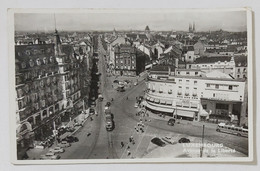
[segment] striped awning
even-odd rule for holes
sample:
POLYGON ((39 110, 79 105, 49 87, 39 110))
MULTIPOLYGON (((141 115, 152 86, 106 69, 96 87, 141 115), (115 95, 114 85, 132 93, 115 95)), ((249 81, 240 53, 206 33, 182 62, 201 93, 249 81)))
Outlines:
POLYGON ((178 108, 177 113, 177 115, 180 116, 189 117, 194 118, 195 112, 193 111, 189 111, 179 110, 178 108))
POLYGON ((162 104, 166 104, 166 101, 164 100, 160 100, 161 105, 162 104))
POLYGON ((154 102, 156 103, 160 103, 160 100, 159 99, 155 99, 154 102))
POLYGON ((168 108, 164 108, 155 106, 148 103, 147 103, 146 107, 150 109, 162 112, 172 113, 173 114, 174 113, 174 109, 168 108))

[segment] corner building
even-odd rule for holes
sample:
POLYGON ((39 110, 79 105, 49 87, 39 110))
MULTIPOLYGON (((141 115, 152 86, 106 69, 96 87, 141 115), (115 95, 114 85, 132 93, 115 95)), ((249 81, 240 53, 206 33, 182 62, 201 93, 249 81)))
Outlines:
POLYGON ((198 121, 207 119, 211 117, 219 118, 219 120, 224 120, 231 116, 237 116, 238 120, 240 120, 241 112, 241 106, 244 101, 244 94, 245 84, 244 80, 236 80, 228 78, 215 78, 205 75, 199 71, 190 69, 185 70, 181 69, 180 71, 176 70, 174 74, 165 76, 149 77, 147 83, 146 99, 143 104, 147 109, 157 113, 163 113, 169 116, 190 120, 198 121))
POLYGON ((17 148, 18 160, 24 152, 30 147, 34 147, 34 140, 42 140, 46 137, 53 134, 53 124, 55 121, 56 126, 60 125, 64 116, 69 112, 75 114, 82 109, 81 93, 80 88, 79 69, 79 65, 77 61, 74 57, 73 47, 66 45, 65 46, 61 45, 60 39, 57 30, 54 35, 54 44, 41 44, 19 45, 15 45, 15 52, 16 102, 16 126, 17 148))

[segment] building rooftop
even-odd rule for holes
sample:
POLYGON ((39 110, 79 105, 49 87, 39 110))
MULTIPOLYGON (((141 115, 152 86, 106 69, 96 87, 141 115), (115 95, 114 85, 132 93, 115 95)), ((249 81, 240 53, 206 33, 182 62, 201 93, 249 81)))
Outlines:
POLYGON ((201 57, 196 59, 194 63, 198 64, 201 63, 213 63, 221 61, 219 62, 225 62, 225 61, 229 62, 231 59, 231 57, 229 56, 217 56, 212 57, 201 57))
POLYGON ((156 65, 152 67, 150 71, 152 72, 157 71, 155 72, 162 71, 162 72, 165 71, 169 71, 169 67, 170 68, 172 72, 173 70, 174 72, 175 68, 174 66, 158 65, 156 65))

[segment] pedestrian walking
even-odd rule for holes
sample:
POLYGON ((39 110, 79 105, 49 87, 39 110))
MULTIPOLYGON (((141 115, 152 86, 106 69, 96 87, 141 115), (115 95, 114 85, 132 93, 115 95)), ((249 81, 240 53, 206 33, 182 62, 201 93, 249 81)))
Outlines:
POLYGON ((121 148, 125 147, 124 146, 124 142, 121 142, 121 148))
POLYGON ((132 142, 131 136, 129 139, 129 142, 132 142))
POLYGON ((130 149, 130 146, 128 146, 127 149, 130 149))
POLYGON ((135 141, 133 140, 132 139, 132 144, 135 145, 135 141))
POLYGON ((131 153, 128 149, 127 154, 129 157, 131 154, 131 153))

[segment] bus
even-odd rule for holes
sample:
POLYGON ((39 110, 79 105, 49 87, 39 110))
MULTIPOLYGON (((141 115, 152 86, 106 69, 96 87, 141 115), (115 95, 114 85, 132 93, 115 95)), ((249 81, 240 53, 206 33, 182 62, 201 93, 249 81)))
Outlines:
POLYGON ((216 129, 217 132, 222 132, 232 134, 239 136, 248 137, 248 129, 241 127, 233 125, 229 125, 224 123, 219 123, 216 129))

